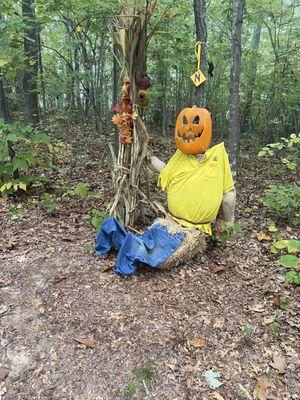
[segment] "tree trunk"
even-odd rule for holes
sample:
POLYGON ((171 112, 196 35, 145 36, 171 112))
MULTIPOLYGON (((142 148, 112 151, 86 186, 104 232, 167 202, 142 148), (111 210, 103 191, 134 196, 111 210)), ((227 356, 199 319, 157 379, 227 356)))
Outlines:
POLYGON ((65 95, 66 99, 66 107, 71 113, 71 115, 75 115, 74 110, 75 112, 75 77, 73 72, 74 70, 73 50, 69 48, 68 54, 69 52, 69 65, 66 65, 66 75, 68 83, 68 85, 67 90, 65 95), (67 77, 70 75, 70 78, 67 77))
POLYGON ((44 72, 42 56, 41 36, 40 33, 40 26, 39 29, 37 36, 38 46, 38 62, 39 68, 40 80, 42 95, 43 115, 45 117, 47 110, 46 96, 45 85, 44 72))
MULTIPOLYGON (((167 112, 166 107, 166 98, 167 78, 167 68, 161 68, 159 74, 158 81, 161 87, 160 95, 158 99, 157 99, 159 107, 159 114, 158 112, 161 129, 161 133, 163 137, 166 137, 166 127, 167 123, 166 116, 167 112)), ((162 65, 164 65, 163 61, 161 59, 162 65)))
POLYGON ((9 113, 7 101, 4 87, 3 78, 3 74, 0 68, 0 114, 2 115, 5 122, 5 123, 9 123, 11 122, 11 118, 9 113))
MULTIPOLYGON (((2 115, 5 123, 7 124, 12 122, 8 107, 3 80, 3 76, 0 68, 0 115, 2 115)), ((13 146, 13 142, 9 140, 7 142, 7 150, 11 161, 13 160, 15 156, 15 152, 13 146)), ((19 177, 19 171, 18 169, 13 172, 13 175, 14 179, 20 178, 19 177)))
POLYGON ((248 83, 248 89, 246 95, 246 100, 244 108, 243 122, 242 126, 245 131, 250 127, 250 120, 251 110, 253 95, 253 91, 255 83, 257 70, 258 58, 257 54, 259 49, 262 25, 260 21, 255 27, 253 32, 252 43, 252 60, 250 64, 250 71, 248 83))
POLYGON ((232 21, 232 59, 231 72, 230 95, 229 113, 230 119, 229 146, 229 154, 232 172, 234 180, 236 180, 236 176, 238 163, 240 136, 240 80, 241 58, 241 31, 243 20, 243 15, 245 0, 233 0, 232 21))
MULTIPOLYGON (((81 117, 82 119, 83 117, 83 113, 82 108, 81 97, 80 82, 78 78, 76 80, 74 77, 74 86, 75 84, 74 90, 76 101, 76 109, 79 113, 81 117)), ((74 51, 74 68, 75 76, 78 77, 80 68, 78 57, 78 46, 74 51)))
MULTIPOLYGON (((194 0, 194 11, 196 31, 196 39, 201 42, 202 46, 201 61, 201 70, 207 79, 207 47, 206 43, 207 39, 207 30, 205 16, 206 0, 194 0)), ((195 104, 199 107, 206 107, 206 81, 196 88, 195 97, 195 104)))
POLYGON ((24 51, 25 55, 23 79, 24 103, 24 119, 25 123, 35 124, 39 123, 38 96, 37 88, 38 70, 38 53, 37 26, 34 5, 34 0, 22 0, 22 13, 25 25, 24 30, 24 51))

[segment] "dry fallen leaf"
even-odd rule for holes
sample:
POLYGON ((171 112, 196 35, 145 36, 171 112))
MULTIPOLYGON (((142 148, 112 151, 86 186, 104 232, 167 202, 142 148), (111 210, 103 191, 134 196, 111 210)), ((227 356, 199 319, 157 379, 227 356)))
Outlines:
POLYGON ((196 338, 188 340, 188 345, 196 348, 200 348, 203 347, 205 343, 204 339, 201 339, 196 338))
POLYGON ((299 320, 298 316, 293 317, 295 318, 288 318, 290 319, 286 320, 286 323, 293 327, 294 327, 300 330, 300 318, 299 320))
POLYGON ((280 294, 275 294, 274 297, 274 304, 278 307, 280 307, 281 299, 281 298, 280 294))
POLYGON ((253 306, 249 307, 249 310, 257 312, 264 312, 265 310, 264 305, 262 303, 259 303, 255 304, 253 306))
POLYGON ((63 239, 61 240, 68 242, 74 242, 75 238, 74 240, 74 237, 70 236, 65 236, 61 238, 63 239))
POLYGON ((180 371, 183 372, 188 372, 193 373, 197 371, 197 368, 194 366, 190 364, 188 364, 180 368, 180 371))
POLYGON ((224 317, 220 317, 222 318, 216 318, 213 325, 213 328, 222 328, 224 324, 225 321, 224 317))
POLYGON ((9 372, 9 369, 5 367, 0 367, 0 380, 4 380, 7 376, 9 372))
POLYGON ((175 371, 176 367, 176 364, 170 363, 168 363, 165 365, 173 371, 175 371))
POLYGON ((269 382, 267 377, 266 376, 262 376, 258 381, 254 389, 253 394, 253 399, 256 400, 266 400, 267 398, 267 387, 269 386, 269 382))
POLYGON ((265 317, 263 320, 263 324, 266 325, 272 324, 272 323, 276 321, 276 315, 272 315, 274 316, 265 317))
POLYGON ((274 295, 274 304, 279 308, 283 310, 287 310, 289 307, 289 303, 282 295, 278 294, 274 295))
POLYGON ((87 337, 80 335, 76 335, 74 338, 75 341, 79 343, 84 345, 89 348, 94 348, 96 344, 96 341, 87 337))
POLYGON ((32 308, 36 309, 39 308, 40 305, 42 305, 42 300, 38 298, 36 298, 31 301, 32 308))
POLYGON ((270 364, 270 366, 277 370, 280 374, 284 374, 285 373, 286 365, 285 359, 277 354, 273 354, 273 360, 270 364))
POLYGON ((213 272, 216 273, 222 272, 226 271, 226 267, 223 265, 214 265, 212 268, 213 272))
POLYGON ((109 262, 105 263, 99 268, 101 272, 106 272, 113 269, 115 264, 114 262, 109 262))
POLYGON ((209 396, 214 399, 217 400, 225 400, 224 397, 217 392, 215 391, 216 392, 212 392, 209 396))
POLYGON ((249 371, 254 372, 252 373, 256 376, 260 376, 263 373, 261 367, 259 365, 255 364, 251 365, 250 364, 249 371))
POLYGON ((286 355, 287 355, 296 359, 298 359, 299 355, 297 351, 293 348, 292 347, 287 345, 283 343, 282 346, 284 349, 286 353, 286 355))
POLYGON ((7 247, 8 250, 10 250, 14 248, 17 243, 17 238, 15 237, 11 237, 8 242, 7 247))
POLYGON ((58 274, 54 276, 53 281, 53 282, 51 283, 56 284, 66 279, 72 275, 69 273, 60 273, 62 274, 58 274))
POLYGON ((262 232, 258 233, 257 232, 257 236, 256 234, 258 240, 260 241, 264 241, 264 240, 266 241, 271 240, 271 237, 262 232))

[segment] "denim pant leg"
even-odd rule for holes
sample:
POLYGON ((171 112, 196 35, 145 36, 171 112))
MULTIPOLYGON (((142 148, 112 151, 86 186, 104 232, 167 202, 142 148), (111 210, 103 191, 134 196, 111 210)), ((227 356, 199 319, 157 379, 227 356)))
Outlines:
POLYGON ((108 253, 112 247, 116 248, 118 251, 121 247, 123 242, 126 237, 127 233, 123 226, 113 217, 108 217, 103 223, 97 235, 94 250, 98 255, 102 255, 108 253))

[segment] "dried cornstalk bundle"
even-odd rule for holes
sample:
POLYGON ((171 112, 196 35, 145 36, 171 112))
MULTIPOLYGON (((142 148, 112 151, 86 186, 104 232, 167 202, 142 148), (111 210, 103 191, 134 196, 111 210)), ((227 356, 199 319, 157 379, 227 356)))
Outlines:
POLYGON ((149 0, 145 2, 144 8, 137 7, 137 1, 131 2, 127 2, 122 6, 119 14, 115 19, 113 33, 113 37, 120 54, 123 62, 125 73, 122 102, 121 114, 114 117, 114 122, 119 128, 121 133, 119 151, 118 157, 116 161, 114 174, 115 178, 115 196, 110 209, 110 214, 116 217, 119 221, 125 225, 133 225, 140 211, 140 206, 148 200, 141 187, 141 177, 147 177, 145 162, 148 138, 146 128, 141 116, 141 108, 137 103, 137 91, 136 82, 138 78, 146 75, 147 27, 148 22, 155 8, 156 0, 149 0))

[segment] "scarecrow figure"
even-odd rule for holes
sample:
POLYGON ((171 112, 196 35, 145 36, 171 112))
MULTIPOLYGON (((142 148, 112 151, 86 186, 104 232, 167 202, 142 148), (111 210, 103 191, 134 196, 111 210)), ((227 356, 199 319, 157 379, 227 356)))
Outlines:
POLYGON ((207 234, 212 235, 211 223, 219 218, 217 225, 221 231, 234 224, 234 212, 236 196, 228 158, 223 142, 209 149, 211 140, 212 128, 211 116, 208 110, 194 107, 182 110, 177 119, 174 136, 177 150, 166 165, 156 157, 152 156, 150 160, 152 169, 160 173, 157 185, 167 193, 168 208, 170 216, 181 225, 185 227, 194 227, 207 234))
POLYGON ((167 193, 168 208, 169 212, 166 218, 157 219, 140 237, 128 231, 114 218, 110 217, 103 223, 97 236, 95 250, 97 254, 102 255, 108 253, 112 247, 118 250, 115 272, 124 275, 131 275, 135 273, 140 262, 155 268, 161 267, 170 268, 204 251, 206 244, 206 237, 212 234, 211 224, 217 219, 218 234, 227 227, 232 226, 234 219, 234 212, 236 196, 227 153, 223 142, 208 149, 211 141, 211 116, 207 109, 193 107, 182 110, 177 119, 174 136, 177 150, 166 165, 154 155, 149 157, 151 169, 159 173, 158 186, 167 193))

